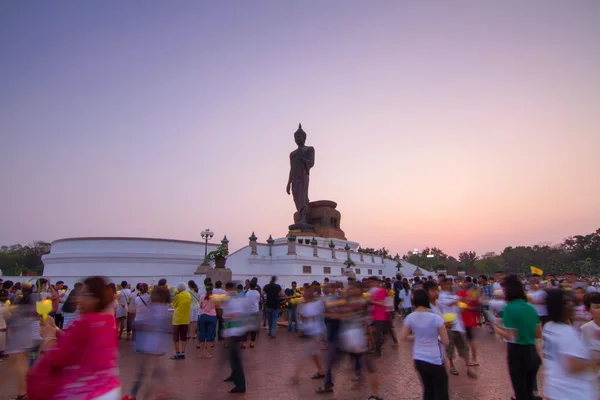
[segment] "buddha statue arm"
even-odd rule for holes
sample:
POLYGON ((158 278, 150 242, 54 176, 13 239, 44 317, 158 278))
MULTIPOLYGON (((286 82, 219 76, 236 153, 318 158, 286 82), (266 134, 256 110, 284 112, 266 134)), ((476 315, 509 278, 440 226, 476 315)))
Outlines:
POLYGON ((315 160, 315 152, 313 147, 308 147, 307 150, 309 151, 307 151, 305 156, 301 158, 303 163, 305 166, 307 174, 309 173, 310 169, 314 166, 315 160))

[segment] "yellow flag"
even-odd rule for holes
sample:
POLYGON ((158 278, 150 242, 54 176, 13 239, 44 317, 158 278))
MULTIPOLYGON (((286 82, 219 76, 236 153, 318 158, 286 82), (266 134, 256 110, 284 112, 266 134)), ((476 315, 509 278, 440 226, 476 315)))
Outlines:
POLYGON ((531 273, 537 275, 542 276, 543 274, 543 270, 540 269, 533 266, 531 266, 531 273))

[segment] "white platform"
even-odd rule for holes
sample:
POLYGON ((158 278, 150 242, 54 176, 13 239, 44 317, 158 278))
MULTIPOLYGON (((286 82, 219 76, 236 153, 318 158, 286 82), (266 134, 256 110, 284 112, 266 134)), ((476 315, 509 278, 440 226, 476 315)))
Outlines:
MULTIPOLYGON (((204 276, 194 274, 198 266, 204 261, 205 243, 198 242, 162 239, 138 238, 114 238, 74 238, 57 240, 51 244, 51 253, 43 256, 44 268, 44 276, 51 277, 53 281, 62 280, 71 285, 75 282, 92 275, 101 275, 106 276, 116 283, 126 280, 131 283, 144 282, 151 284, 164 277, 172 285, 192 279, 199 283, 203 282, 204 276)), ((234 280, 242 281, 255 276, 259 278, 259 284, 263 285, 268 282, 272 274, 278 276, 281 286, 289 286, 293 280, 300 284, 316 280, 322 282, 325 277, 335 280, 347 281, 342 274, 343 263, 349 256, 357 265, 354 269, 358 279, 372 275, 392 277, 397 273, 396 262, 379 256, 363 255, 354 251, 359 245, 355 242, 334 240, 336 247, 333 251, 328 247, 329 239, 324 239, 317 247, 317 254, 315 258, 313 245, 296 244, 296 254, 288 254, 287 238, 278 238, 272 246, 262 242, 256 244, 256 254, 252 254, 251 246, 246 246, 234 251, 230 250, 226 266, 232 270, 234 280), (342 249, 347 242, 352 249, 349 253, 342 249)), ((406 277, 412 277, 417 266, 402 261, 401 273, 406 277)), ((220 243, 209 243, 207 252, 214 250, 220 243)), ((16 277, 16 281, 24 281, 27 277, 16 277)))

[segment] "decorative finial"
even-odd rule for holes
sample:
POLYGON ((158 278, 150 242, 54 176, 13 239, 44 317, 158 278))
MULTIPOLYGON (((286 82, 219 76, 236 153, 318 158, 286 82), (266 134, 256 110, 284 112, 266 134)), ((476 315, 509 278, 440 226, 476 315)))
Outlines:
POLYGON ((350 249, 350 247, 348 243, 347 242, 344 248, 344 250, 349 251, 350 249))
POLYGON ((257 240, 257 236, 256 238, 255 234, 253 230, 251 237, 250 235, 249 240, 251 241, 255 241, 257 240))
POLYGON ((267 241, 268 244, 273 244, 274 242, 274 238, 273 240, 272 235, 270 235, 267 241))
POLYGON ((332 250, 335 246, 335 245, 333 241, 331 240, 330 241, 329 246, 332 250))
POLYGON ((316 239, 314 238, 316 237, 313 237, 310 243, 311 245, 316 246, 318 243, 316 239))
POLYGON ((302 126, 300 122, 299 125, 298 129, 302 129, 302 126))
POLYGON ((291 242, 292 242, 296 241, 296 237, 292 232, 288 238, 288 241, 291 242))
POLYGON ((220 242, 225 245, 229 243, 229 240, 228 240, 226 235, 225 235, 222 241, 220 242))

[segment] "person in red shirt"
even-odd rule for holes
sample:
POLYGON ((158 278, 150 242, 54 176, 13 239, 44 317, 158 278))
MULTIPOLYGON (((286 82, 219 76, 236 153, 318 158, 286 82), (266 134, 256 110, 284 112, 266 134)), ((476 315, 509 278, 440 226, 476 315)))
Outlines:
POLYGON ((118 372, 118 340, 115 334, 116 326, 113 312, 110 306, 113 300, 113 293, 104 277, 95 276, 87 278, 79 298, 78 308, 81 315, 79 320, 75 322, 65 331, 58 329, 50 316, 40 327, 40 335, 43 341, 40 347, 40 356, 28 374, 27 383, 27 395, 22 399, 40 400, 96 399, 102 396, 112 399, 120 395, 120 378, 118 372))
POLYGON ((469 366, 478 366, 477 357, 477 348, 474 339, 474 330, 479 324, 481 306, 480 299, 481 294, 474 284, 465 286, 465 290, 459 291, 458 295, 466 306, 462 311, 461 316, 465 327, 468 344, 471 350, 472 358, 469 366))
POLYGON ((375 277, 371 277, 368 281, 368 287, 372 289, 370 291, 371 317, 375 331, 375 351, 377 356, 381 356, 381 349, 383 338, 383 333, 388 320, 389 316, 385 302, 388 293, 380 284, 379 280, 375 277))

